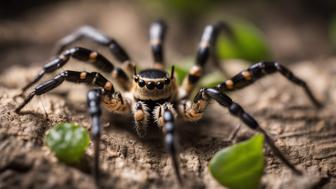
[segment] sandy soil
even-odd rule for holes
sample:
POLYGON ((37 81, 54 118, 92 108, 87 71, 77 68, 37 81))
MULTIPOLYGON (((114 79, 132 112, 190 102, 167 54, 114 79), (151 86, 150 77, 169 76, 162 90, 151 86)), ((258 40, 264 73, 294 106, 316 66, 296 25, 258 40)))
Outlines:
MULTIPOLYGON (((296 177, 274 157, 269 150, 266 150, 267 162, 263 183, 264 188, 272 189, 285 188, 336 188, 336 157, 335 150, 336 120, 335 116, 336 90, 335 76, 336 70, 336 59, 331 59, 315 64, 308 62, 303 62, 291 67, 295 72, 307 81, 317 95, 327 106, 319 111, 311 105, 302 91, 290 83, 279 75, 275 75, 264 79, 256 85, 230 95, 253 114, 261 124, 274 138, 279 147, 295 165, 306 173, 303 177, 296 177), (329 69, 324 69, 328 65, 329 69)), ((43 137, 46 131, 55 124, 62 121, 74 121, 79 123, 90 130, 90 121, 86 112, 85 97, 86 87, 80 86, 66 85, 55 91, 37 98, 25 108, 25 113, 21 115, 14 114, 13 110, 20 100, 14 101, 13 96, 19 93, 18 89, 38 71, 37 67, 26 68, 12 67, 1 76, 0 95, 0 152, 0 188, 95 188, 90 172, 89 167, 78 168, 67 166, 57 161, 43 144, 43 137)), ((103 118, 103 123, 105 127, 102 139, 101 157, 103 176, 102 182, 103 188, 178 188, 169 159, 163 148, 161 135, 155 132, 148 139, 140 139, 136 136, 132 123, 105 112, 103 118)), ((182 173, 187 188, 221 188, 209 173, 207 166, 209 161, 215 152, 238 141, 245 139, 253 133, 238 120, 231 117, 227 111, 213 103, 207 112, 206 118, 200 122, 191 124, 178 123, 180 160, 182 173), (229 140, 230 136, 241 125, 237 137, 233 140, 229 140)), ((87 152, 86 163, 91 165, 92 144, 87 152)))

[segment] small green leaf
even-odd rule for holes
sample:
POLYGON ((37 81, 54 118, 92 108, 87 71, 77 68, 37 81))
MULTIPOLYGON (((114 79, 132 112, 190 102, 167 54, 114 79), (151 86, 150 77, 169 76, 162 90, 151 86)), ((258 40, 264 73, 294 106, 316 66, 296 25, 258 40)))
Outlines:
POLYGON ((216 153, 210 162, 209 167, 211 173, 216 180, 223 185, 231 189, 255 189, 259 186, 261 177, 263 173, 264 167, 264 158, 263 151, 264 137, 262 134, 258 134, 248 140, 226 148, 216 153))
POLYGON ((231 23, 230 25, 233 33, 231 37, 227 35, 222 35, 220 36, 216 45, 219 58, 223 60, 230 59, 242 59, 254 62, 269 59, 271 56, 271 54, 261 31, 251 23, 244 21, 236 21, 231 23))
POLYGON ((74 164, 79 163, 87 148, 90 140, 89 135, 86 129, 82 127, 75 123, 60 123, 48 131, 45 138, 45 142, 48 147, 54 152, 56 156, 59 160, 69 164, 74 164))

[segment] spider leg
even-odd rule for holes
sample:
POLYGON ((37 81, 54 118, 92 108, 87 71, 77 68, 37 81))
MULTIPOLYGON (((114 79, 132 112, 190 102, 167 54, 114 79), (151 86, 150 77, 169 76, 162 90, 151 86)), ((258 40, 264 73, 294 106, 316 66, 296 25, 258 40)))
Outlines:
POLYGON ((322 107, 322 105, 313 94, 306 82, 301 79, 293 74, 289 69, 282 65, 276 62, 261 62, 253 65, 229 79, 218 85, 217 88, 219 91, 224 92, 232 91, 240 89, 245 87, 248 86, 264 76, 278 72, 280 73, 290 81, 295 84, 303 88, 306 94, 314 105, 319 108, 320 107, 322 107))
POLYGON ((181 94, 180 97, 182 99, 188 98, 191 94, 196 85, 202 76, 204 71, 204 67, 210 57, 214 62, 216 67, 226 75, 227 75, 224 69, 219 65, 219 61, 215 49, 215 44, 220 32, 224 32, 228 34, 232 39, 232 33, 231 29, 225 22, 220 22, 215 24, 206 26, 202 35, 200 43, 197 52, 195 65, 193 65, 189 71, 188 75, 184 79, 180 91, 181 94))
POLYGON ((158 69, 164 69, 164 54, 163 43, 165 38, 167 27, 167 25, 161 20, 157 20, 159 21, 156 21, 151 24, 149 33, 150 35, 150 43, 154 61, 154 67, 158 69))
POLYGON ((128 106, 129 106, 126 102, 122 101, 122 98, 120 94, 114 90, 113 84, 100 74, 96 72, 90 72, 92 73, 84 72, 68 71, 70 70, 61 73, 57 75, 52 79, 45 82, 35 87, 34 91, 31 92, 24 101, 24 102, 19 105, 15 110, 18 114, 21 110, 23 108, 31 101, 34 96, 39 95, 46 93, 59 86, 65 81, 77 83, 81 83, 92 84, 99 87, 101 87, 105 90, 103 101, 107 108, 111 111, 122 112, 126 111, 128 106))
POLYGON ((145 136, 147 133, 147 129, 149 116, 150 116, 148 112, 148 108, 145 103, 144 103, 140 101, 135 103, 135 107, 133 109, 133 113, 136 126, 136 130, 139 137, 145 137, 145 136))
POLYGON ((92 135, 94 142, 95 140, 94 149, 94 162, 93 173, 96 184, 98 184, 100 176, 99 171, 100 144, 101 134, 101 122, 100 124, 101 110, 100 104, 101 102, 101 96, 103 95, 104 91, 103 89, 99 88, 97 89, 92 89, 88 92, 87 96, 87 100, 89 112, 91 116, 92 126, 92 135))
POLYGON ((131 75, 132 74, 134 65, 129 55, 128 54, 120 44, 115 40, 109 37, 103 33, 94 28, 90 26, 83 26, 74 32, 66 36, 59 41, 56 46, 57 50, 57 55, 61 54, 67 47, 76 42, 79 41, 84 38, 88 39, 98 44, 108 48, 117 60, 123 64, 123 68, 126 70, 127 74, 131 75))
POLYGON ((250 128, 261 133, 265 136, 265 140, 275 155, 288 167, 296 174, 300 175, 303 173, 297 169, 283 154, 276 146, 273 141, 271 137, 268 135, 266 131, 261 128, 256 120, 249 114, 238 104, 233 101, 230 97, 216 89, 210 88, 201 89, 197 94, 192 102, 188 104, 184 104, 180 107, 180 111, 184 118, 188 120, 194 121, 201 118, 210 100, 212 99, 219 103, 222 107, 228 108, 229 112, 234 116, 239 118, 242 121, 250 128))
POLYGON ((176 177, 180 185, 181 183, 182 185, 182 180, 179 168, 178 156, 177 155, 178 153, 176 147, 175 129, 174 120, 177 115, 171 103, 166 103, 164 104, 156 107, 154 111, 154 116, 158 124, 161 128, 162 129, 164 134, 165 134, 165 144, 167 152, 170 154, 172 162, 176 177))
POLYGON ((62 53, 62 54, 55 58, 45 65, 38 75, 36 76, 34 80, 29 83, 24 87, 23 86, 22 92, 25 92, 29 88, 40 80, 41 80, 44 75, 48 73, 51 73, 62 67, 69 62, 70 56, 78 60, 91 63, 93 66, 102 71, 107 73, 111 73, 112 77, 126 90, 130 87, 131 83, 129 78, 123 70, 119 68, 114 66, 111 62, 102 55, 94 51, 84 48, 79 47, 75 47, 68 50, 62 53))

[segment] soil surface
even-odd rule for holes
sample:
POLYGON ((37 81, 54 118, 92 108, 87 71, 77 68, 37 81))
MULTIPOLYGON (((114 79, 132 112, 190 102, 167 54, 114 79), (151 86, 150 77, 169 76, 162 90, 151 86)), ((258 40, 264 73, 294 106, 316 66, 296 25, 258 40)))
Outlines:
MULTIPOLYGON (((336 59, 329 59, 321 62, 302 62, 290 67, 295 73, 306 80, 320 100, 325 104, 324 108, 319 110, 315 109, 308 100, 302 90, 291 83, 278 74, 266 78, 251 87, 231 94, 232 98, 239 103, 259 121, 261 125, 275 140, 277 145, 298 168, 304 172, 304 176, 300 177, 293 175, 266 147, 266 154, 267 160, 265 173, 262 182, 263 186, 268 189, 291 188, 336 188, 336 155, 335 151, 336 121, 335 112, 336 98, 336 59)), ((22 115, 15 114, 13 110, 21 100, 12 98, 19 93, 19 89, 39 71, 38 67, 25 68, 21 67, 11 67, 0 76, 0 96, 0 188, 96 188, 89 169, 92 161, 93 147, 91 143, 83 164, 89 166, 71 167, 57 161, 53 155, 43 144, 43 138, 47 130, 57 123, 65 121, 77 122, 84 127, 90 130, 90 120, 86 110, 85 95, 87 88, 83 86, 65 84, 52 92, 34 99, 24 110, 22 115)), ((173 172, 169 157, 165 152, 162 142, 162 136, 155 131, 147 139, 139 139, 134 131, 133 122, 105 112, 103 116, 104 131, 101 150, 102 188, 178 188, 173 172)), ((245 127, 240 121, 230 115, 227 111, 216 104, 212 103, 203 120, 196 123, 178 123, 179 149, 180 153, 179 157, 185 188, 222 188, 209 174, 208 163, 215 153, 225 147, 251 136, 253 132, 245 127), (231 140, 233 133, 239 128, 238 134, 231 140)))

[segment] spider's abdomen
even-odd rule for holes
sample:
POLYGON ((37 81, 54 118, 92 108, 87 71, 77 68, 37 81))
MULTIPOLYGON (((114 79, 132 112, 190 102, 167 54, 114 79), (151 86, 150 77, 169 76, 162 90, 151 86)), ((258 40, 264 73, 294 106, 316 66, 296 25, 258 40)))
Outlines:
POLYGON ((177 86, 174 78, 169 76, 170 75, 166 72, 161 70, 155 69, 147 69, 142 71, 138 74, 134 76, 132 86, 132 91, 133 95, 136 100, 147 101, 151 102, 152 101, 170 101, 175 99, 177 92, 177 86))

